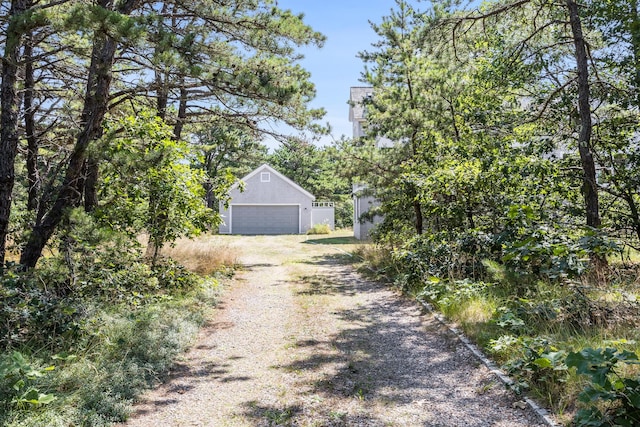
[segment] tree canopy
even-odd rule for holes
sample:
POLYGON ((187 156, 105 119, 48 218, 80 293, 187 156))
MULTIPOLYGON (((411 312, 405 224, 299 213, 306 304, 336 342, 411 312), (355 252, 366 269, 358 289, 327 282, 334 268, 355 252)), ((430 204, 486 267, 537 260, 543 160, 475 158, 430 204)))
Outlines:
POLYGON ((2 88, 0 95, 0 264, 5 260, 7 243, 20 251, 20 264, 25 268, 33 268, 71 210, 81 207, 105 221, 104 225, 133 233, 145 231, 151 234, 151 243, 158 244, 217 224, 216 210, 203 211, 188 199, 201 196, 199 186, 211 197, 221 197, 234 180, 220 160, 244 153, 253 156, 260 140, 267 135, 284 141, 286 136, 275 133, 273 123, 283 123, 297 130, 322 131, 316 122, 325 112, 307 107, 316 92, 307 72, 299 64, 298 46, 322 45, 325 37, 305 24, 302 16, 277 7, 277 2, 245 0, 152 2, 139 0, 55 1, 3 1, 2 88), (191 170, 191 166, 209 174, 208 179, 191 170), (185 217, 195 219, 191 228, 184 221, 185 217), (24 167, 19 153, 25 153, 24 167))
MULTIPOLYGON (((547 226, 552 234, 568 235, 577 240, 593 233, 614 239, 619 245, 637 247, 637 218, 638 188, 635 182, 635 165, 637 113, 637 6, 595 1, 579 4, 570 0, 561 3, 539 0, 487 2, 472 10, 445 2, 435 2, 431 8, 420 10, 413 2, 397 0, 395 9, 378 24, 372 25, 380 40, 360 55, 366 67, 361 80, 374 88, 374 96, 366 102, 368 124, 366 137, 343 146, 345 159, 352 159, 348 175, 365 180, 380 201, 385 220, 378 230, 377 238, 397 243, 418 234, 454 236, 467 233, 487 235, 494 243, 487 248, 498 258, 504 255, 505 236, 521 242, 523 229, 513 234, 513 214, 526 209, 530 231, 547 226), (395 141, 394 147, 376 147, 376 139, 382 136, 395 141)), ((605 262, 595 246, 591 254, 593 262, 605 262)))

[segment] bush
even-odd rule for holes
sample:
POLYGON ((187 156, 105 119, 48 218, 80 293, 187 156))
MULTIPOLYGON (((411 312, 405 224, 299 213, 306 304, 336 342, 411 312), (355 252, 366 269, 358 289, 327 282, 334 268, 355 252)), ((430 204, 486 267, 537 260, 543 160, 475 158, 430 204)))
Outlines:
POLYGON ((52 394, 42 393, 38 387, 37 380, 53 370, 54 366, 49 366, 42 368, 33 363, 29 362, 22 353, 15 351, 8 355, 0 356, 0 406, 7 410, 12 407, 23 409, 35 408, 52 403, 57 398, 52 394))
POLYGON ((490 235, 476 231, 470 231, 453 236, 443 233, 417 236, 411 239, 393 253, 393 261, 398 265, 399 273, 395 282, 404 290, 414 290, 419 289, 432 278, 459 280, 463 279, 482 280, 486 275, 486 269, 482 260, 496 256, 492 251, 494 243, 490 235))
POLYGON ((313 235, 330 234, 331 230, 328 224, 316 224, 308 230, 306 234, 309 235, 313 235))
POLYGON ((551 279, 574 278, 579 276, 586 272, 592 256, 598 256, 603 258, 618 250, 615 243, 597 230, 587 229, 579 236, 572 235, 563 230, 550 227, 538 227, 529 230, 517 240, 506 242, 502 259, 506 266, 514 271, 524 274, 531 274, 551 279))
POLYGON ((540 394, 542 390, 544 394, 556 394, 568 377, 567 366, 565 362, 566 352, 559 349, 550 343, 548 339, 541 337, 530 338, 526 336, 516 337, 512 335, 505 335, 489 342, 489 350, 496 354, 502 353, 512 355, 504 367, 509 375, 515 378, 515 382, 511 386, 515 392, 520 393, 534 385, 540 394))
POLYGON ((619 351, 613 348, 597 349, 587 348, 579 352, 571 353, 567 356, 566 362, 569 367, 575 367, 578 374, 587 375, 590 379, 590 383, 580 394, 578 400, 587 406, 576 413, 574 421, 578 426, 591 426, 595 427, 616 426, 636 426, 640 424, 640 378, 625 378, 618 372, 621 364, 639 364, 638 357, 635 353, 627 351, 619 351))
POLYGON ((36 275, 30 274, 19 274, 10 270, 5 270, 5 274, 0 277, 0 345, 4 348, 15 348, 28 342, 34 346, 58 347, 63 345, 63 338, 70 339, 78 333, 82 317, 91 310, 90 306, 74 295, 68 295, 57 292, 56 285, 46 286, 41 285, 36 275))

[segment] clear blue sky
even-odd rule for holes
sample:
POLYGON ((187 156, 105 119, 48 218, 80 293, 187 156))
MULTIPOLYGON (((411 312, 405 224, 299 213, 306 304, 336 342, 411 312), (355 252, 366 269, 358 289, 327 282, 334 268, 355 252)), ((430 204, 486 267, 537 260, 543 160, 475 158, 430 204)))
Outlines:
MULTIPOLYGON (((387 16, 395 4, 395 0, 277 0, 279 8, 290 9, 293 13, 304 13, 304 22, 325 35, 327 39, 323 48, 308 48, 301 51, 305 57, 301 63, 311 74, 311 79, 316 86, 317 96, 311 107, 323 107, 327 112, 323 122, 329 122, 332 127, 332 136, 337 140, 341 135, 352 136, 351 124, 348 120, 348 111, 349 87, 364 85, 359 80, 364 67, 363 63, 356 55, 363 50, 371 50, 371 46, 378 38, 370 26, 369 21, 380 23, 383 16, 387 16)), ((326 144, 331 142, 331 137, 326 137, 320 142, 326 144)))

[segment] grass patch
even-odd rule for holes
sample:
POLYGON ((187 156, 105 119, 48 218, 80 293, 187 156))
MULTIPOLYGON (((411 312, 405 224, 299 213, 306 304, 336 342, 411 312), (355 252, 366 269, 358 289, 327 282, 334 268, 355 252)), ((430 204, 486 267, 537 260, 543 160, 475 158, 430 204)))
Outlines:
POLYGON ((86 322, 81 338, 63 359, 46 351, 33 352, 27 347, 20 349, 32 363, 55 366, 54 370, 30 384, 34 389, 53 394, 57 399, 46 406, 21 408, 5 404, 4 416, 0 417, 0 424, 8 427, 69 425, 104 426, 127 419, 131 405, 140 394, 159 382, 168 372, 176 357, 191 345, 206 316, 205 306, 196 294, 152 304, 132 311, 130 307, 119 307, 108 311, 100 310, 86 322))
POLYGON ((205 239, 194 240, 188 239, 180 239, 174 246, 163 248, 163 254, 172 258, 179 262, 191 271, 201 275, 211 275, 218 272, 222 272, 239 267, 239 253, 230 245, 226 242, 217 242, 213 236, 205 239))

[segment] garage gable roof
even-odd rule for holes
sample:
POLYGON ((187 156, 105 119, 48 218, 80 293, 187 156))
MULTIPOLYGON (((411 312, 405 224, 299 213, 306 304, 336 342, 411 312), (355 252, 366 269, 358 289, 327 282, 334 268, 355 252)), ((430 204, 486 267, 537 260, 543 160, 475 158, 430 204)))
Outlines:
MULTIPOLYGON (((313 202, 316 198, 316 197, 290 179, 273 168, 267 164, 263 164, 242 178, 241 181, 247 181, 259 173, 267 171, 271 173, 287 183, 288 184, 305 195, 309 197, 313 202)), ((237 188, 238 184, 237 182, 232 188, 237 188)))

